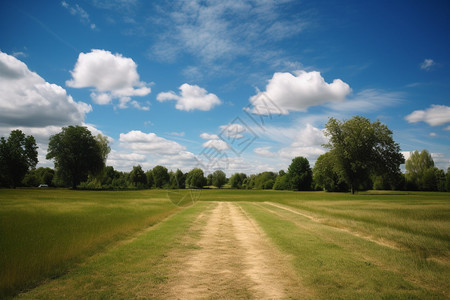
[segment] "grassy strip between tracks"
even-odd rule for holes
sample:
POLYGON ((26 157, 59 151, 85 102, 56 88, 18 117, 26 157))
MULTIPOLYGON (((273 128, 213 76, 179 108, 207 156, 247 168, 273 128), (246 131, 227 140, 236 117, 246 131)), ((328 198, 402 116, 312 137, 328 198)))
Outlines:
POLYGON ((294 213, 295 209, 288 210, 265 203, 241 203, 240 205, 252 216, 280 249, 291 256, 293 266, 297 271, 298 275, 307 287, 314 291, 319 298, 364 299, 380 298, 399 299, 414 299, 447 298, 449 290, 448 280, 450 273, 448 264, 425 260, 419 260, 408 250, 391 248, 362 237, 359 234, 324 224, 317 214, 313 219, 294 213))

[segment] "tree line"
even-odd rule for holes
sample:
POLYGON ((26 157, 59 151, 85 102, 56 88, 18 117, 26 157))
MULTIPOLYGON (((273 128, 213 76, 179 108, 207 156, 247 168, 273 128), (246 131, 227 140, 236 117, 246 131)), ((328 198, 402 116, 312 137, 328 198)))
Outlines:
POLYGON ((249 175, 242 173, 235 173, 228 178, 222 170, 218 170, 211 174, 205 175, 203 170, 195 168, 185 174, 180 170, 173 171, 159 165, 145 172, 140 165, 134 166, 130 172, 121 172, 105 164, 110 150, 107 138, 101 135, 94 136, 85 126, 72 126, 64 127, 61 132, 50 137, 46 159, 54 160, 54 169, 42 167, 35 169, 38 162, 36 141, 33 136, 26 136, 21 130, 13 130, 8 138, 0 138, 0 186, 5 187, 29 186, 34 187, 42 184, 58 187, 70 187, 74 189, 134 189, 163 188, 176 189, 214 187, 221 188, 225 186, 236 189, 312 190, 323 190, 333 192, 353 192, 370 189, 383 190, 405 190, 450 191, 450 168, 446 172, 435 167, 431 154, 426 150, 413 152, 405 163, 406 174, 400 172, 400 165, 405 162, 399 146, 392 138, 392 132, 383 124, 378 121, 372 122, 366 118, 358 116, 343 122, 331 117, 325 127, 325 132, 330 142, 324 146, 330 150, 318 158, 313 169, 305 157, 295 157, 286 171, 270 172, 249 175))

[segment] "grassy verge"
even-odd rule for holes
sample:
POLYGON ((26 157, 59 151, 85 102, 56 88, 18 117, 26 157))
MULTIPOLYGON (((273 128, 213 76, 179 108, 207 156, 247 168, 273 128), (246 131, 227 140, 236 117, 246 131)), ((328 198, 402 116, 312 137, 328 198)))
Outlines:
POLYGON ((446 299, 449 295, 449 283, 450 269, 448 264, 431 261, 420 260, 411 252, 384 246, 344 230, 322 223, 318 213, 314 219, 310 219, 301 215, 263 203, 241 203, 240 205, 256 220, 272 240, 279 246, 282 251, 291 254, 293 265, 299 276, 307 287, 312 289, 319 298, 363 299, 370 298, 409 299, 446 299))
POLYGON ((84 263, 65 275, 38 287, 27 293, 18 296, 23 299, 112 299, 127 299, 132 298, 157 299, 165 294, 165 285, 169 279, 171 268, 177 261, 169 253, 184 251, 190 246, 182 243, 183 237, 187 234, 192 234, 189 229, 198 214, 210 208, 212 204, 204 203, 199 203, 179 212, 132 240, 119 245, 105 252, 90 258, 84 263))
POLYGON ((166 199, 165 191, 90 192, 86 191, 25 189, 23 190, 0 190, 0 298, 11 296, 22 290, 34 287, 45 279, 58 277, 66 272, 74 264, 99 251, 112 242, 119 240, 136 231, 157 223, 178 209, 166 199))

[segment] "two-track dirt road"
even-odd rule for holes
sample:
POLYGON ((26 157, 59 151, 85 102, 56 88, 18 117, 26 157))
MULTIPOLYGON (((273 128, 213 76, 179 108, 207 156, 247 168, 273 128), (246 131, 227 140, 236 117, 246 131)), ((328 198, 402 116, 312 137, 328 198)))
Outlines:
POLYGON ((194 225, 200 234, 200 238, 196 240, 187 239, 183 242, 191 245, 190 250, 185 252, 176 254, 179 262, 173 270, 173 275, 169 280, 165 297, 173 299, 200 299, 211 298, 234 299, 239 298, 272 299, 300 298, 304 291, 301 287, 298 278, 290 267, 287 257, 281 254, 252 219, 237 205, 229 202, 218 202, 212 212, 202 214, 198 217, 194 225))

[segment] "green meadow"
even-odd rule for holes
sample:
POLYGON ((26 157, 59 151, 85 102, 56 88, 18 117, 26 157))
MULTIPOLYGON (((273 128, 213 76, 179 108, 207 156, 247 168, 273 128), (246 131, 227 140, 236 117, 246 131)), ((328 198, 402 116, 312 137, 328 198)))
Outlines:
POLYGON ((179 209, 168 201, 165 191, 101 192, 75 191, 60 189, 24 189, 10 190, 0 189, 0 298, 35 286, 43 281, 60 276, 69 270, 74 264, 82 262, 85 258, 102 251, 114 243, 127 238, 134 233, 157 223, 179 209))
POLYGON ((176 196, 176 201, 189 202, 190 191, 167 192, 163 190, 104 192, 61 190, 18 189, 0 191, 0 298, 14 296, 31 299, 54 298, 165 298, 164 292, 171 283, 174 268, 179 264, 179 253, 202 251, 202 247, 195 244, 201 235, 195 220, 210 213, 219 202, 232 202, 260 227, 275 247, 287 257, 297 279, 307 292, 303 295, 289 295, 293 298, 312 298, 316 299, 339 298, 449 299, 450 293, 450 193, 365 192, 354 195, 339 193, 242 190, 218 189, 202 190, 196 204, 180 208, 168 200, 176 196), (180 242, 187 237, 190 243, 180 242))

